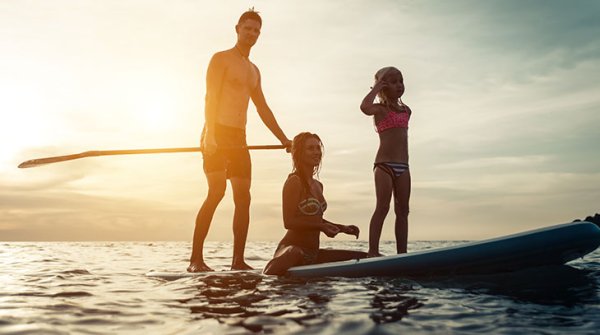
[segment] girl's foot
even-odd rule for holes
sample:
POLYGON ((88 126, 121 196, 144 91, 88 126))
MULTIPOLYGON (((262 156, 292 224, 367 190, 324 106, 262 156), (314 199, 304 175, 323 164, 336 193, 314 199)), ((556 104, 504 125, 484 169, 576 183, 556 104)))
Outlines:
POLYGON ((368 252, 366 256, 366 258, 380 257, 384 256, 384 255, 378 252, 368 252))

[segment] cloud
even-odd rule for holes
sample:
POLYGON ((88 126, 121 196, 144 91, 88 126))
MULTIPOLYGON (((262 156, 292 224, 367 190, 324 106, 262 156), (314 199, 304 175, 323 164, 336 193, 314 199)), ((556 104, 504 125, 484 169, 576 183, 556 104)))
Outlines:
MULTIPOLYGON (((325 160, 321 175, 330 206, 327 215, 336 220, 358 224, 365 232, 374 204, 372 164, 379 143, 371 119, 361 114, 357 107, 371 85, 374 72, 382 66, 396 65, 404 71, 407 87, 405 99, 414 112, 409 131, 413 193, 410 238, 478 238, 582 216, 597 211, 597 173, 600 169, 596 143, 600 143, 599 123, 600 55, 598 3, 592 1, 414 2, 311 1, 300 3, 277 2, 257 6, 265 20, 262 35, 251 56, 261 69, 265 94, 288 137, 305 130, 316 132, 325 140, 325 160)), ((1 238, 28 239, 190 239, 194 217, 207 189, 199 155, 127 156, 82 159, 23 171, 14 167, 25 159, 95 150, 197 145, 203 118, 204 73, 212 52, 231 47, 235 40, 233 25, 247 4, 235 1, 205 9, 202 3, 176 1, 140 6, 138 1, 110 2, 54 3, 24 10, 19 2, 7 3, 0 14, 0 30, 7 32, 0 64, 1 114, 8 121, 0 124, 0 198, 1 238), (157 117, 153 125, 146 122, 151 114, 157 117)), ((281 186, 291 167, 289 155, 274 151, 253 153, 254 169, 251 239, 279 239, 283 234, 279 210, 281 186)), ((218 210, 208 239, 231 240, 232 202, 228 195, 218 210)), ((250 107, 248 132, 251 145, 277 142, 250 107)), ((393 239, 393 216, 384 227, 383 239, 393 239)))
POLYGON ((35 193, 9 192, 1 191, 0 196, 0 239, 5 240, 37 241, 46 240, 181 240, 190 235, 193 224, 193 213, 180 210, 161 202, 126 198, 91 196, 74 192, 65 192, 39 191, 35 193))
POLYGON ((552 158, 541 155, 534 155, 532 156, 511 156, 489 157, 484 157, 472 159, 468 159, 463 161, 446 164, 443 166, 434 167, 434 169, 442 169, 446 170, 451 169, 469 170, 474 169, 486 169, 488 172, 490 168, 496 171, 500 170, 529 168, 533 165, 538 166, 548 162, 552 158))

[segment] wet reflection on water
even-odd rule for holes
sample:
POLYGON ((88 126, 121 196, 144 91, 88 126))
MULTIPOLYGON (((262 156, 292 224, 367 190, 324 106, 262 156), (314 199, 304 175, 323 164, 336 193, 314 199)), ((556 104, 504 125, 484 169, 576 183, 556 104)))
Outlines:
POLYGON ((403 294, 384 289, 374 295, 374 297, 371 306, 378 309, 370 315, 371 319, 378 324, 381 323, 395 322, 401 320, 404 316, 408 315, 408 311, 411 309, 415 309, 424 305, 419 303, 417 299, 403 294))
MULTIPOLYGON (((141 334, 250 334, 254 333, 343 334, 499 334, 563 333, 596 334, 600 321, 600 251, 567 266, 492 275, 470 275, 417 278, 324 278, 307 280, 266 276, 254 271, 233 274, 216 272, 169 281, 145 276, 151 270, 177 274, 187 263, 189 243, 103 243, 24 243, 0 244, 0 270, 0 334, 141 334)), ((213 263, 217 268, 228 269, 230 260, 230 246, 209 245, 213 263)), ((250 244, 248 249, 257 268, 265 263, 272 254, 268 244, 250 244)), ((442 247, 444 243, 424 242, 413 248, 442 247)), ((396 245, 390 244, 388 250, 393 250, 396 245)), ((332 247, 343 248, 343 243, 332 247)))
POLYGON ((330 284, 331 280, 326 279, 316 280, 309 280, 268 276, 253 272, 240 272, 238 273, 210 274, 205 276, 201 275, 190 279, 194 281, 193 285, 197 291, 193 297, 177 300, 182 304, 198 319, 213 318, 226 325, 242 327, 253 332, 266 331, 275 329, 293 331, 323 322, 327 317, 326 308, 327 304, 335 293, 330 284))
POLYGON ((412 294, 415 290, 414 286, 408 281, 400 279, 386 278, 368 278, 363 284, 366 289, 371 292, 372 298, 369 305, 373 308, 369 318, 377 324, 381 324, 400 321, 404 317, 408 315, 410 310, 416 309, 424 305, 412 294))
POLYGON ((177 300, 198 319, 212 318, 227 326, 241 327, 251 332, 288 331, 299 331, 315 326, 328 324, 329 320, 341 314, 339 305, 350 305, 352 301, 338 301, 336 305, 330 306, 331 301, 342 292, 349 294, 352 290, 369 297, 370 302, 365 311, 374 325, 397 322, 414 310, 424 305, 411 292, 415 291, 413 285, 396 280, 372 278, 353 279, 337 278, 304 279, 267 276, 254 272, 229 273, 201 275, 185 280, 187 286, 193 285, 195 292, 192 297, 177 300))
POLYGON ((560 306, 573 306, 598 302, 596 281, 590 272, 566 266, 502 274, 430 278, 397 279, 391 278, 333 278, 305 279, 265 276, 257 272, 215 273, 184 279, 181 284, 193 289, 191 296, 177 301, 191 312, 195 319, 214 319, 223 325, 241 328, 251 332, 289 332, 307 330, 313 326, 326 325, 340 314, 344 306, 368 296, 368 305, 363 305, 362 309, 374 326, 397 323, 427 303, 418 292, 424 288, 443 289, 457 289, 467 294, 474 294, 484 302, 486 295, 512 299, 521 306, 521 310, 505 311, 510 314, 526 313, 528 304, 542 304, 560 306))

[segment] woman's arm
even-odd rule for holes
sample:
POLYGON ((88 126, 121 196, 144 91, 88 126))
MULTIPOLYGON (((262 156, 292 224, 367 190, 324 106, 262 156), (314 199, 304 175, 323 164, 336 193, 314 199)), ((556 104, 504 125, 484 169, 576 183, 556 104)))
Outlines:
POLYGON ((338 231, 347 234, 356 236, 356 238, 358 238, 360 233, 360 229, 357 226, 353 225, 346 225, 334 223, 329 221, 325 219, 322 220, 325 222, 331 224, 335 226, 340 230, 338 231))

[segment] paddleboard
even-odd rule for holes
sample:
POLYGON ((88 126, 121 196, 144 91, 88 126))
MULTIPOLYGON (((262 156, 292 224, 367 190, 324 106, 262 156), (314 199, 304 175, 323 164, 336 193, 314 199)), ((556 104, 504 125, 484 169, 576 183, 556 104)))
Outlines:
POLYGON ((290 268, 288 274, 295 277, 320 277, 324 276, 345 277, 385 276, 423 276, 438 275, 496 273, 514 271, 529 268, 550 265, 561 265, 581 257, 595 250, 600 244, 600 228, 591 222, 577 222, 558 225, 497 238, 448 247, 415 252, 405 254, 338 262, 309 265, 290 268))
MULTIPOLYGON (((488 274, 514 271, 548 265, 561 265, 581 257, 595 250, 600 244, 600 228, 593 223, 583 221, 557 225, 506 236, 448 247, 407 253, 405 254, 292 267, 288 271, 288 275, 295 277, 352 277, 383 276, 406 277, 463 274, 488 274)), ((145 275, 149 277, 173 280, 189 277, 217 275, 262 274, 262 269, 247 271, 222 271, 191 273, 185 272, 162 272, 152 271, 145 275)))

